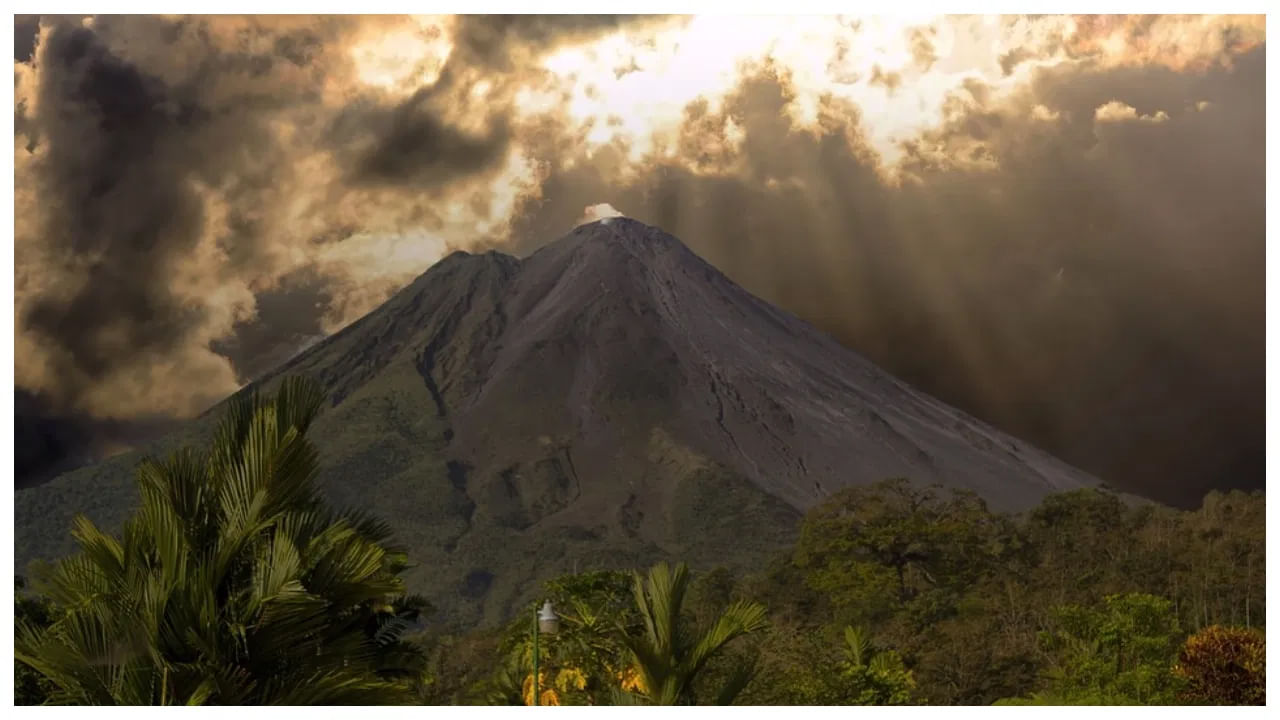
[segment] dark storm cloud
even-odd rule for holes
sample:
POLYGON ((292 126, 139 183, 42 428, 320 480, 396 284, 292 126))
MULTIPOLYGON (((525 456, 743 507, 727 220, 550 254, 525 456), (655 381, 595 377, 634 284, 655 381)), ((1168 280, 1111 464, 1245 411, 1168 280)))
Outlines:
POLYGON ((518 82, 530 80, 532 60, 567 43, 580 42, 627 27, 669 24, 679 20, 660 16, 472 15, 457 17, 453 35, 454 51, 434 82, 394 105, 354 105, 345 109, 335 122, 332 141, 346 159, 353 182, 409 184, 419 187, 435 187, 459 177, 491 171, 505 159, 513 141, 510 119, 514 113, 512 91, 518 82), (472 121, 483 117, 479 130, 459 127, 455 119, 462 115, 472 121), (472 98, 469 93, 478 81, 491 88, 482 99, 472 98))
POLYGON ((33 55, 15 69, 26 96, 15 105, 15 133, 28 139, 19 150, 17 180, 18 390, 30 397, 16 412, 17 437, 31 449, 17 464, 18 483, 31 482, 169 427, 164 414, 198 411, 236 386, 236 368, 209 348, 218 335, 243 328, 228 319, 240 312, 219 303, 252 303, 252 295, 221 297, 224 284, 253 282, 254 273, 270 273, 269 238, 262 237, 260 192, 272 186, 280 169, 289 167, 267 126, 279 111, 303 102, 314 89, 279 84, 278 68, 306 66, 319 44, 307 27, 268 33, 275 44, 266 44, 247 26, 229 46, 219 47, 215 29, 191 18, 111 17, 84 22, 79 17, 45 18, 33 55), (216 241, 216 252, 195 279, 181 271, 216 241), (206 224, 225 211, 228 234, 208 239, 206 224), (210 206, 215 193, 223 207, 210 206))
POLYGON ((26 62, 30 60, 34 52, 40 19, 38 15, 14 15, 14 62, 26 62))
POLYGON ((176 424, 169 418, 97 419, 80 414, 60 414, 47 397, 16 387, 14 396, 15 418, 15 489, 36 485, 101 457, 114 454, 175 428, 176 424))
POLYGON ((307 27, 260 32, 248 25, 232 36, 239 40, 219 48, 218 28, 191 18, 111 17, 44 19, 36 56, 18 70, 30 86, 17 107, 17 132, 28 136, 27 155, 17 159, 23 183, 30 191, 19 210, 19 333, 23 349, 40 355, 18 360, 26 378, 66 412, 83 410, 120 416, 137 412, 147 391, 179 413, 212 401, 235 383, 228 364, 209 350, 209 341, 230 329, 231 317, 252 311, 252 294, 227 292, 227 286, 255 284, 270 268, 271 239, 265 237, 262 207, 288 165, 272 124, 280 114, 305 102, 316 90, 290 82, 316 41, 307 27), (193 261, 202 255, 213 261, 192 277, 193 261), (292 50, 289 58, 272 54, 283 44, 292 50))
POLYGON ((621 29, 675 23, 679 18, 649 15, 472 15, 460 16, 453 40, 466 62, 474 62, 491 68, 510 72, 518 69, 514 64, 524 52, 538 55, 551 51, 567 43, 581 42, 621 29))
POLYGON ((383 108, 351 108, 338 117, 333 130, 339 147, 356 151, 344 164, 352 168, 350 177, 354 182, 371 183, 411 184, 421 187, 436 187, 462 176, 493 170, 506 156, 512 139, 505 109, 494 111, 488 120, 491 126, 482 132, 470 132, 449 124, 442 116, 452 101, 447 92, 451 76, 448 69, 436 84, 418 91, 410 98, 395 106, 383 108))
POLYGON ((256 315, 252 320, 236 324, 233 335, 213 343, 214 350, 229 359, 240 380, 251 381, 274 369, 325 336, 320 316, 333 300, 328 287, 329 280, 309 268, 287 274, 273 288, 256 294, 256 315))
POLYGON ((81 266, 73 285, 56 287, 31 303, 21 324, 60 348, 61 377, 71 393, 79 392, 77 384, 99 382, 115 365, 130 363, 136 355, 168 353, 199 320, 198 309, 185 306, 166 291, 171 260, 189 250, 198 237, 202 210, 200 201, 184 187, 187 160, 171 142, 185 127, 200 123, 201 108, 170 103, 164 84, 111 54, 90 30, 67 24, 53 25, 43 36, 39 93, 40 119, 37 141, 46 149, 38 180, 45 200, 42 238, 45 252, 81 266))
MULTIPOLYGON (((951 150, 942 157, 908 156, 906 165, 917 177, 897 189, 883 185, 865 148, 837 128, 820 135, 793 131, 781 113, 790 95, 786 81, 764 74, 744 84, 723 110, 746 133, 737 171, 717 175, 693 172, 683 163, 660 163, 625 185, 616 181, 622 157, 608 151, 553 172, 542 188, 546 200, 523 216, 517 236, 547 240, 565 231, 585 206, 606 200, 622 212, 672 231, 746 287, 810 320, 906 380, 1005 427, 1122 487, 1181 503, 1193 503, 1212 486, 1261 486, 1263 453, 1263 105, 1263 50, 1240 57, 1235 69, 1188 75, 1155 68, 1046 71, 1014 102, 994 103, 986 86, 974 82, 959 94, 951 122, 925 140, 951 150), (1095 108, 1117 99, 1145 115, 1166 111, 1168 122, 1095 122, 1095 108), (1036 104, 1061 117, 1056 122, 1034 117, 1036 104)), ((686 127, 689 147, 705 144, 718 119, 696 112, 686 127)), ((857 117, 832 104, 830 114, 857 117)))

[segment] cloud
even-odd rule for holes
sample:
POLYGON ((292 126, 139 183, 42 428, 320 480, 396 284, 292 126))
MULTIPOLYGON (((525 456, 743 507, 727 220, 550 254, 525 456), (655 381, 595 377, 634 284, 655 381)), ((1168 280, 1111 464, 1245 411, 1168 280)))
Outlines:
POLYGON ((1265 111, 1256 92, 1265 74, 1260 48, 1210 71, 1180 72, 1160 67, 1076 65, 1042 70, 1022 90, 1003 95, 973 82, 960 93, 945 122, 906 150, 904 183, 886 183, 864 127, 871 120, 829 98, 818 110, 820 132, 794 127, 785 111, 798 92, 786 74, 762 71, 748 78, 713 111, 699 112, 683 125, 680 147, 715 146, 729 117, 737 129, 739 151, 720 164, 700 165, 682 156, 650 158, 635 171, 624 148, 595 150, 591 156, 554 154, 539 200, 526 206, 513 233, 529 250, 581 215, 583 206, 606 192, 629 216, 669 229, 742 285, 810 320, 897 374, 1119 484, 1187 504, 1224 482, 1256 486, 1262 476, 1264 175, 1261 157, 1265 111), (1162 122, 1132 122, 1127 132, 1094 134, 1095 110, 1116 98, 1139 117, 1205 97, 1225 115, 1166 113, 1162 122), (990 162, 973 161, 975 149, 990 162))
POLYGON ((1060 113, 1056 112, 1050 110, 1042 104, 1036 104, 1031 111, 1031 117, 1036 120, 1049 122, 1057 120, 1061 117, 1060 113))
POLYGON ((1145 115, 1139 114, 1136 109, 1122 102, 1113 100, 1097 108, 1094 114, 1095 119, 1100 122, 1123 122, 1130 121, 1137 122, 1158 123, 1167 121, 1170 117, 1163 111, 1157 111, 1153 114, 1145 115))
POLYGON ((41 394, 41 413, 123 417, 193 413, 318 337, 360 316, 453 248, 529 250, 560 235, 602 199, 672 231, 753 291, 816 323, 905 378, 1103 475, 1154 486, 1177 479, 1190 497, 1214 477, 1251 477, 1262 455, 1260 435, 1264 22, 1258 17, 637 18, 530 17, 108 17, 15 19, 15 371, 19 386, 41 394))
POLYGON ((324 290, 295 336, 277 340, 292 348, 319 329, 333 330, 370 309, 453 246, 500 241, 517 198, 536 180, 535 168, 513 143, 514 91, 529 80, 529 63, 568 40, 581 41, 634 24, 648 27, 663 19, 520 17, 407 18, 110 16, 17 18, 14 29, 33 41, 15 65, 17 378, 20 385, 44 393, 60 409, 120 418, 153 411, 191 415, 233 390, 254 374, 256 351, 274 357, 276 342, 256 349, 250 339, 275 318, 259 317, 259 301, 303 273, 324 290), (434 47, 436 59, 390 80, 367 46, 382 50, 385 37, 400 38, 408 52, 434 47), (406 236, 419 238, 410 250, 385 248, 406 236))
POLYGON ((1019 64, 1026 60, 1034 58, 1035 54, 1024 48, 1019 47, 1011 50, 999 56, 999 64, 1004 75, 1009 76, 1019 64))
POLYGON ((932 28, 926 29, 917 28, 909 31, 911 51, 912 55, 918 69, 923 72, 927 72, 938 59, 931 37, 937 33, 932 28))
POLYGON ((98 419, 78 414, 62 415, 50 404, 48 398, 15 387, 14 399, 15 415, 15 487, 21 488, 40 483, 95 458, 112 455, 143 443, 161 433, 175 429, 176 423, 166 418, 141 417, 126 419, 98 419))
MULTIPOLYGON (((209 158, 179 156, 190 151, 175 145, 177 136, 200 133, 209 123, 200 106, 166 95, 163 84, 112 54, 88 28, 59 23, 43 32, 38 50, 40 70, 33 92, 35 147, 24 168, 37 183, 33 206, 19 208, 20 223, 32 222, 17 233, 24 239, 37 233, 43 242, 23 241, 18 265, 41 261, 46 287, 20 298, 20 327, 47 344, 47 371, 57 377, 60 390, 86 397, 98 392, 97 383, 145 358, 163 362, 182 352, 202 386, 216 393, 236 386, 225 363, 190 343, 213 318, 213 310, 186 301, 186 291, 169 285, 170 279, 187 271, 187 260, 199 252, 208 219, 191 174, 218 171, 209 158)), ((136 376, 121 379, 131 384, 143 379, 136 376)), ((206 276, 198 281, 206 285, 217 280, 206 276)))
POLYGON ((1110 15, 1079 16, 1073 19, 1073 31, 1065 40, 1068 54, 1074 57, 1088 57, 1099 58, 1109 65, 1160 65, 1176 70, 1202 71, 1214 67, 1230 66, 1236 58, 1261 45, 1265 39, 1265 17, 1260 15, 1110 15))
POLYGON ((334 124, 333 133, 340 166, 348 168, 347 180, 356 184, 411 185, 425 188, 436 187, 461 177, 494 169, 501 163, 509 150, 510 132, 505 116, 497 112, 481 131, 469 132, 448 123, 444 114, 456 100, 450 92, 453 74, 447 71, 436 84, 418 91, 409 99, 389 107, 351 108, 339 115, 334 124))
POLYGON ((39 15, 14 15, 14 38, 15 42, 14 53, 14 60, 19 63, 29 61, 34 51, 36 39, 38 33, 39 15))

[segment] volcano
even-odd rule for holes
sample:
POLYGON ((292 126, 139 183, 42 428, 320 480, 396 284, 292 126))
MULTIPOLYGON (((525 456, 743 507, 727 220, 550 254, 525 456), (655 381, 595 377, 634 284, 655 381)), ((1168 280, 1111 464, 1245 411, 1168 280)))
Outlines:
MULTIPOLYGON (((332 403, 310 431, 322 456, 322 487, 332 503, 369 509, 386 519, 418 565, 407 577, 453 623, 495 622, 507 618, 540 579, 575 570, 639 565, 663 558, 681 558, 695 565, 754 565, 792 540, 800 514, 840 488, 896 477, 974 491, 995 509, 1015 511, 1032 506, 1047 494, 1098 484, 1094 478, 897 380, 803 321, 749 294, 669 234, 631 219, 616 216, 584 225, 526 258, 458 252, 443 259, 373 312, 286 363, 253 386, 269 389, 284 375, 306 374, 322 382, 332 403)), ((130 474, 137 452, 67 474, 15 496, 17 564, 70 550, 67 530, 72 513, 83 512, 108 527, 117 527, 135 500, 130 474)), ((216 409, 147 450, 157 452, 207 437, 216 409)))

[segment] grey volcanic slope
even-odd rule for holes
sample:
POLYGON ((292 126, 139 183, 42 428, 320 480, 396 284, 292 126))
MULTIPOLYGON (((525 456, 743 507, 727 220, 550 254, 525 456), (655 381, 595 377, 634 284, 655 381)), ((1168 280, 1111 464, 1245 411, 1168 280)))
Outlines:
MULTIPOLYGON (((500 621, 545 577, 579 568, 634 565, 674 555, 697 564, 752 565, 791 539, 799 514, 839 488, 898 476, 975 491, 996 509, 1020 510, 1051 493, 1098 483, 1095 479, 894 379, 815 328, 747 293, 668 234, 628 218, 586 224, 523 260, 500 254, 455 253, 439 262, 383 306, 288 363, 258 383, 268 388, 286 374, 306 374, 321 380, 333 403, 311 432, 323 455, 322 487, 334 503, 372 509, 389 521, 418 564, 409 579, 454 622, 500 621)), ((135 501, 129 475, 136 453, 71 473, 16 496, 17 563, 67 551, 66 527, 75 510, 115 527, 135 501)), ((211 415, 148 450, 157 452, 207 436, 211 415)))

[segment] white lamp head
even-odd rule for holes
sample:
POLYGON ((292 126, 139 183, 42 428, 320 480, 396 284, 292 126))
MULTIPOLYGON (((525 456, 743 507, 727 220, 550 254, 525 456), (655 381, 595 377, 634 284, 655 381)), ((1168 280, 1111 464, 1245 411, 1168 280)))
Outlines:
POLYGON ((539 631, 544 634, 554 634, 558 632, 559 628, 559 619, 555 612, 551 602, 547 599, 544 603, 537 616, 539 631))

